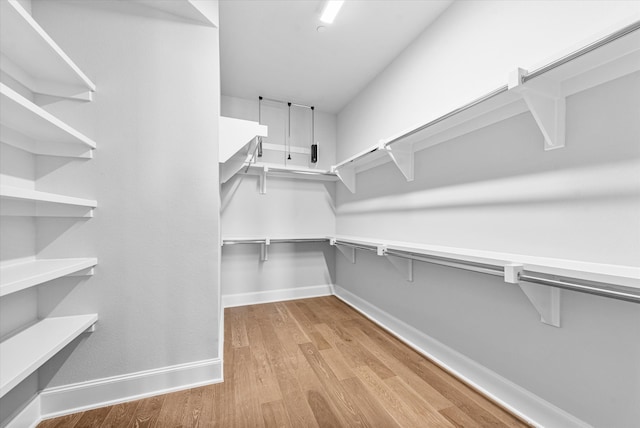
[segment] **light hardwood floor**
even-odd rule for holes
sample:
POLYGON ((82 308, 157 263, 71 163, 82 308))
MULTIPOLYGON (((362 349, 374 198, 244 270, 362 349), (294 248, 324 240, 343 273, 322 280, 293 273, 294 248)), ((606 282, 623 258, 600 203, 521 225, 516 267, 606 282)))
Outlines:
POLYGON ((83 412, 42 422, 38 428, 71 427, 348 427, 354 426, 386 427, 522 427, 526 425, 453 377, 381 329, 334 296, 225 309, 224 383, 201 387, 83 412))

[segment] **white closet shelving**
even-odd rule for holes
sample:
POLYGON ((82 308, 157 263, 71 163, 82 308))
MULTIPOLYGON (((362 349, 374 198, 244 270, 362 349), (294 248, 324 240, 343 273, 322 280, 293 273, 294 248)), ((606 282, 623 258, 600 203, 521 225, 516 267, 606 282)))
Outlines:
POLYGON ((81 334, 92 327, 98 320, 97 314, 46 318, 27 328, 0 343, 0 355, 2 355, 2 364, 0 364, 0 397, 3 396, 41 366, 53 356, 81 334))
MULTIPOLYGON (((0 67, 3 73, 3 80, 0 84, 0 131, 1 142, 35 155, 90 158, 97 144, 91 139, 39 106, 37 102, 50 100, 50 96, 77 101, 91 101, 95 85, 50 37, 17 0, 0 1, 0 67), (21 94, 31 92, 35 103, 21 94)), ((92 329, 98 318, 96 314, 44 318, 11 333, 0 344, 0 397, 6 394, 82 333, 92 329)), ((6 304, 8 296, 65 276, 76 275, 92 275, 97 258, 61 258, 39 259, 35 253, 21 259, 0 261, 0 296, 6 304)), ((6 220, 7 216, 66 216, 91 217, 98 201, 38 190, 37 178, 23 187, 0 186, 2 206, 0 221, 6 220)), ((33 227, 37 237, 40 225, 34 222, 33 227)))
POLYGON ((74 98, 90 99, 90 92, 95 90, 95 85, 91 81, 40 26, 26 10, 15 0, 0 1, 0 45, 2 70, 34 93, 74 98))
POLYGON ((260 138, 268 136, 268 129, 266 125, 261 125, 257 122, 220 116, 219 121, 219 157, 221 182, 225 183, 245 166, 251 159, 257 147, 260 138))
MULTIPOLYGON (((97 258, 71 258, 67 259, 39 259, 22 262, 0 267, 0 297, 42 284, 49 281, 93 268, 97 263, 97 258)), ((92 274, 87 272, 86 275, 92 274)))
POLYGON ((95 142, 5 85, 0 82, 0 107, 2 111, 1 127, 2 135, 2 142, 35 154, 59 156, 90 158, 96 146, 95 142))
POLYGON ((394 162, 407 181, 412 181, 414 177, 414 153, 504 120, 527 111, 531 112, 544 138, 544 150, 564 148, 565 104, 566 97, 623 76, 640 70, 640 22, 636 22, 613 33, 592 42, 569 54, 529 72, 519 68, 510 75, 506 84, 482 97, 432 120, 418 125, 396 135, 388 137, 335 165, 331 169, 353 194, 356 190, 356 174, 388 162, 394 162))

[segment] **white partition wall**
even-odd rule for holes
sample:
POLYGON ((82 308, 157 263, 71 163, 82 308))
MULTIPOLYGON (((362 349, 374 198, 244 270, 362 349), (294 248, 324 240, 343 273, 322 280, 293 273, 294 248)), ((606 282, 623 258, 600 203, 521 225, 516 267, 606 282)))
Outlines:
MULTIPOLYGON (((58 342, 68 344, 31 376, 23 380, 1 399, 3 425, 14 415, 13 426, 29 426, 41 416, 51 416, 190 386, 221 381, 219 289, 219 232, 218 157, 219 76, 218 29, 207 19, 194 21, 193 1, 175 1, 169 12, 185 11, 182 17, 151 7, 144 2, 80 1, 63 2, 33 1, 31 9, 34 18, 94 82, 98 88, 93 96, 64 102, 39 93, 32 98, 45 110, 98 143, 92 159, 69 151, 55 157, 39 153, 44 145, 17 148, 18 144, 2 144, 2 185, 25 188, 32 182, 31 190, 42 191, 47 195, 24 191, 19 195, 2 190, 3 211, 2 224, 2 261, 35 254, 40 259, 83 258, 99 260, 92 277, 87 279, 87 262, 51 264, 33 266, 28 276, 10 282, 9 295, 2 297, 2 335, 42 318, 98 313, 96 331, 70 343, 65 335, 58 342), (66 211, 44 211, 43 201, 57 205, 79 204, 68 218, 66 211), (17 210, 32 209, 38 217, 17 217, 17 210), (57 195, 69 195, 90 201, 52 200, 57 195), (27 205, 33 197, 40 198, 35 207, 27 205), (50 281, 24 290, 36 281, 50 281)), ((3 79, 20 93, 30 95, 28 90, 3 73, 3 79)), ((216 17, 217 2, 207 2, 207 15, 216 17)), ((13 346, 17 341, 2 342, 3 352, 13 346)), ((76 137, 65 149, 82 146, 76 137)), ((4 370, 10 363, 1 355, 4 387, 4 370)), ((58 331, 75 332, 60 324, 58 331)), ((31 343, 44 342, 29 336, 31 343)), ((2 119, 6 118, 3 98, 2 119)))

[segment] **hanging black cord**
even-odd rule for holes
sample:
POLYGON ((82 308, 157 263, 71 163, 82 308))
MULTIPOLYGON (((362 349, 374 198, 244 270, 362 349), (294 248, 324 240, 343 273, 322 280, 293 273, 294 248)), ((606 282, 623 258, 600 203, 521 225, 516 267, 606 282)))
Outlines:
POLYGON ((288 155, 287 160, 291 160, 291 107, 292 103, 288 101, 288 155))

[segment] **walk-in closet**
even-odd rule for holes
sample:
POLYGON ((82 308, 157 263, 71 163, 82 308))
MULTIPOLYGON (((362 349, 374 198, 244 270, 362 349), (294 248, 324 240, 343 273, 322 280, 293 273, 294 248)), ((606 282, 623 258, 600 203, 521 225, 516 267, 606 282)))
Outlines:
POLYGON ((640 415, 640 1, 407 0, 0 0, 0 427, 459 427, 634 428, 640 415))

